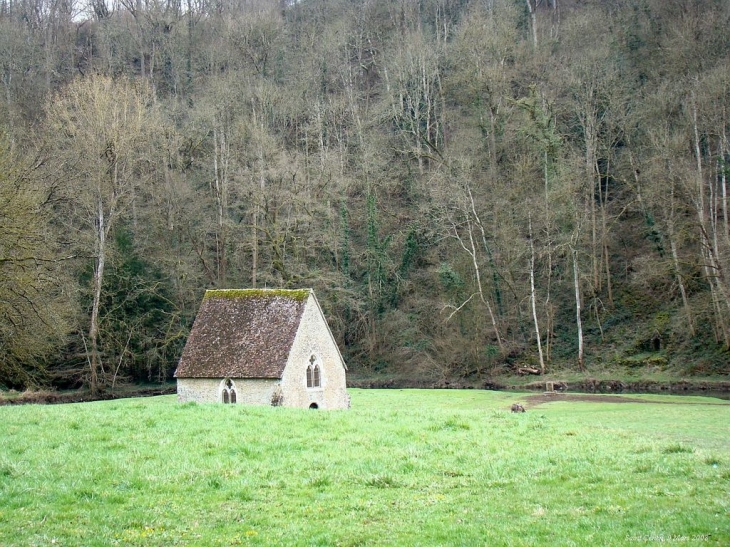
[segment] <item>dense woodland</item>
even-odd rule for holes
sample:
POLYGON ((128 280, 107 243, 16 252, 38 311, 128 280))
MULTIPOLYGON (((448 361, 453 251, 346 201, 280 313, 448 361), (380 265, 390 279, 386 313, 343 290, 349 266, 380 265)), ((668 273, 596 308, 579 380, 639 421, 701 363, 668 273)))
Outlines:
POLYGON ((205 288, 314 287, 352 373, 382 373, 422 379, 470 378, 527 367, 542 371, 641 364, 689 374, 730 374, 730 207, 727 178, 730 172, 730 2, 723 0, 77 0, 0 0, 0 386, 19 388, 35 385, 108 389, 128 381, 159 381, 171 378, 205 288))

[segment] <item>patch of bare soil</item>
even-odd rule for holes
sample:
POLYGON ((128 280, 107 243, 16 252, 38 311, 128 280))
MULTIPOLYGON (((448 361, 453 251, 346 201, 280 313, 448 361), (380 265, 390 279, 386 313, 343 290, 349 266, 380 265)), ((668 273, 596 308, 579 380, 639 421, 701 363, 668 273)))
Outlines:
POLYGON ((576 394, 570 394, 558 393, 552 394, 544 393, 546 394, 531 395, 524 398, 525 402, 524 404, 525 408, 533 408, 542 404, 561 401, 574 402, 588 402, 611 403, 621 404, 624 403, 645 403, 658 404, 681 405, 700 405, 715 406, 722 403, 706 403, 694 401, 655 401, 629 397, 610 395, 576 394))

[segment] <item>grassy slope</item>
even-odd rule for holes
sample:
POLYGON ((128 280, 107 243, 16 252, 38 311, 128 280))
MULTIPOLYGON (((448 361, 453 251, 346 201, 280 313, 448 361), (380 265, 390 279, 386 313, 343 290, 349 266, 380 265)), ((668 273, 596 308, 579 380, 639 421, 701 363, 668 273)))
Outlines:
POLYGON ((730 545, 730 405, 712 399, 686 398, 686 402, 715 404, 661 404, 677 398, 645 396, 658 404, 551 403, 514 415, 505 410, 519 395, 479 391, 352 391, 353 409, 345 413, 214 405, 178 404, 172 396, 56 406, 0 407, 0 545, 604 545, 649 544, 660 538, 684 545, 730 545))

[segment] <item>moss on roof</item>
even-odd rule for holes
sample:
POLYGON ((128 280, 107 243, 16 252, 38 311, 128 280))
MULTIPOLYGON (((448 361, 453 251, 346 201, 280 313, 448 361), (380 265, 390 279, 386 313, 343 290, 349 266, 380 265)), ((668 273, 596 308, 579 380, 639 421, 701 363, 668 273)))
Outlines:
POLYGON ((226 298, 230 299, 255 298, 265 298, 277 296, 290 299, 299 302, 306 301, 312 289, 215 289, 213 290, 207 290, 204 296, 204 300, 212 298, 226 298))

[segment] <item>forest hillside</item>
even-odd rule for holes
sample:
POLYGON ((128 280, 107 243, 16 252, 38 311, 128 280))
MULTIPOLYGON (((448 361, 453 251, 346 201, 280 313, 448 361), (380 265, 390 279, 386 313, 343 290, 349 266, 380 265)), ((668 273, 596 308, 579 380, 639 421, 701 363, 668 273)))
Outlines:
POLYGON ((426 381, 473 378, 514 371, 589 370, 595 367, 655 367, 680 376, 730 374, 730 141, 730 2, 723 0, 101 0, 0 0, 0 386, 16 389, 36 385, 106 389, 128 381, 159 381, 171 378, 205 288, 313 287, 351 371, 355 376, 392 375, 426 381))

